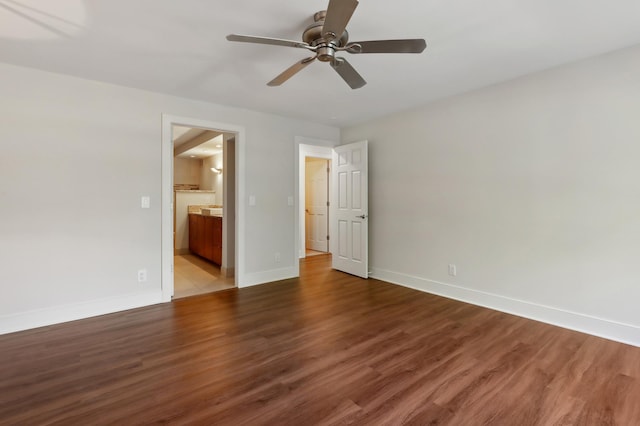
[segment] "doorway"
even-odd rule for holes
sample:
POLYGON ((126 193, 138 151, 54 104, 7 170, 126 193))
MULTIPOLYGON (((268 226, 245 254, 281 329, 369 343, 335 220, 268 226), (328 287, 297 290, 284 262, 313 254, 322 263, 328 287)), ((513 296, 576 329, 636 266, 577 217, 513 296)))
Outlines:
MULTIPOLYGON (((330 168, 332 159, 332 148, 335 144, 334 142, 301 137, 296 137, 296 143, 297 153, 296 182, 298 197, 298 214, 295 222, 296 230, 296 237, 298 252, 298 258, 305 258, 307 255, 308 214, 307 213, 307 158, 312 162, 325 161, 325 174, 327 166, 330 168)), ((308 255, 331 253, 331 247, 329 242, 331 237, 331 228, 328 221, 326 231, 320 227, 320 231, 315 238, 317 242, 321 244, 323 236, 327 244, 318 246, 324 251, 311 251, 308 255)), ((327 177, 327 201, 330 197, 331 179, 330 173, 327 177)), ((327 208, 325 217, 330 219, 327 208)), ((320 220, 317 215, 315 220, 320 220)), ((321 173, 319 167, 317 173, 321 173)))
POLYGON ((163 115, 162 134, 162 279, 163 301, 167 302, 176 297, 183 297, 237 286, 241 279, 243 260, 238 254, 242 246, 241 241, 240 217, 243 213, 237 201, 244 178, 238 165, 243 158, 242 149, 244 137, 244 128, 227 124, 215 123, 202 120, 163 115), (209 232, 210 226, 204 235, 212 234, 218 243, 213 249, 209 243, 200 253, 193 253, 194 242, 189 242, 189 220, 196 218, 205 220, 215 219, 221 229, 217 232, 209 232), (208 151, 198 154, 197 150, 208 151), (188 285, 184 288, 185 280, 188 285))
POLYGON ((311 157, 305 157, 305 255, 310 256, 329 252, 329 183, 330 160, 321 158, 311 157))
POLYGON ((306 237, 305 222, 306 157, 313 157, 331 159, 329 185, 330 190, 329 229, 329 253, 332 258, 332 267, 337 270, 365 278, 369 277, 368 264, 368 144, 366 140, 354 143, 339 145, 326 141, 296 137, 296 183, 299 194, 298 200, 299 214, 295 222, 296 238, 299 258, 305 258, 306 237))
POLYGON ((232 272, 233 268, 222 267, 222 224, 229 218, 224 216, 224 195, 225 183, 228 175, 233 176, 224 165, 224 159, 233 149, 234 134, 201 128, 172 125, 172 133, 174 154, 173 163, 174 207, 174 299, 225 290, 235 286, 232 272))

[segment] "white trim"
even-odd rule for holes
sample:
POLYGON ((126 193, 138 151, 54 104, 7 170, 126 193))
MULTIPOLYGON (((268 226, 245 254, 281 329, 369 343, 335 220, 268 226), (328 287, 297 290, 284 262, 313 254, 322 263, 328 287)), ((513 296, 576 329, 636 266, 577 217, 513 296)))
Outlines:
POLYGON ((294 278, 299 276, 299 269, 295 267, 284 268, 254 273, 245 273, 243 284, 238 287, 248 287, 287 279, 294 278))
POLYGON ((370 277, 409 288, 469 303, 526 318, 616 341, 635 346, 640 347, 640 327, 606 319, 507 297, 405 274, 376 268, 372 268, 370 277))
POLYGON ((239 200, 244 200, 245 186, 245 127, 232 124, 215 122, 193 118, 162 114, 162 230, 162 301, 167 302, 171 301, 174 286, 173 277, 173 214, 172 210, 173 190, 173 153, 172 130, 173 125, 202 128, 236 134, 236 224, 235 231, 236 235, 235 250, 236 270, 235 280, 237 287, 242 286, 245 268, 245 254, 244 245, 245 239, 243 223, 245 215, 244 206, 239 200))
POLYGON ((305 218, 304 204, 305 194, 305 187, 304 183, 305 175, 305 157, 325 158, 331 161, 332 148, 338 144, 338 142, 295 136, 294 189, 295 197, 294 208, 299 214, 294 215, 294 224, 295 252, 294 264, 297 271, 296 276, 299 276, 299 259, 306 257, 305 244, 305 238, 303 230, 305 218))
POLYGON ((15 314, 0 316, 0 334, 10 333, 72 321, 138 308, 156 304, 162 303, 162 291, 157 291, 119 296, 103 299, 29 311, 15 314))

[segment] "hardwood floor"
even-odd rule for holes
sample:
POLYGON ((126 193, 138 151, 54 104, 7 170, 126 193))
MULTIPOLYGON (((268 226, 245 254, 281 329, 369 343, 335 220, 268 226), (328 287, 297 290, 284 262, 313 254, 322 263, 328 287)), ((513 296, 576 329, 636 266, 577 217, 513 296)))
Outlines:
POLYGON ((0 423, 4 425, 198 424, 213 425, 302 425, 321 424, 394 425, 398 424, 495 425, 608 425, 637 425, 640 420, 640 349, 373 280, 366 281, 330 270, 327 255, 308 258, 301 264, 301 278, 243 289, 234 289, 182 299, 169 303, 0 337, 0 423))

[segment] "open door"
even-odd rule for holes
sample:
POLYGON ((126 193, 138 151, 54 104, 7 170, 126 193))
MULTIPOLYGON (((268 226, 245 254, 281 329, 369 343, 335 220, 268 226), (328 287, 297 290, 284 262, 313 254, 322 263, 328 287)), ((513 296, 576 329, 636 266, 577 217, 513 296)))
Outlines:
POLYGON ((332 168, 331 214, 330 219, 332 228, 331 237, 332 267, 337 270, 368 279, 368 145, 367 140, 335 147, 333 151, 332 168))

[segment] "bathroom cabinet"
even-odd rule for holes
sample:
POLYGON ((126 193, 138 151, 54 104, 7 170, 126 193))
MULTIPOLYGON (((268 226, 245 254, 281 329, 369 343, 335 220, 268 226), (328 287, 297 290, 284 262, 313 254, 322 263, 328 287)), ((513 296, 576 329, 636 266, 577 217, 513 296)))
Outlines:
POLYGON ((222 258, 222 216, 206 216, 199 214, 189 213, 189 249, 191 253, 202 257, 220 266, 222 258))

